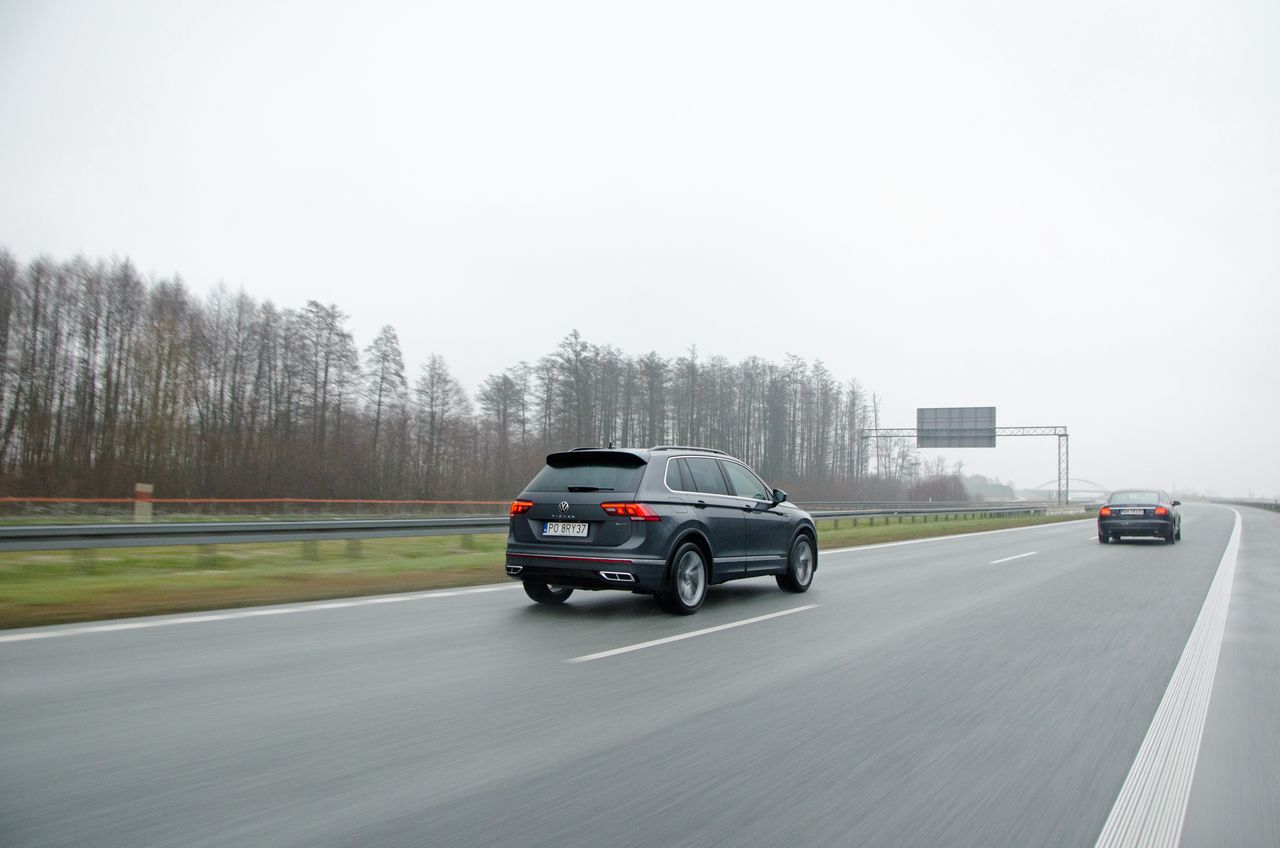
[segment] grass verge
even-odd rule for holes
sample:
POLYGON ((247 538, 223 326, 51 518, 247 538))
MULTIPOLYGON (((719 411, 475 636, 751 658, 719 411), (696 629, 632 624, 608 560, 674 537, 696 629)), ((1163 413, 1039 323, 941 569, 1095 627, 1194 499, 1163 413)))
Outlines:
MULTIPOLYGON (((501 534, 331 541, 103 549, 96 550, 0 553, 0 628, 8 628, 433 589, 502 582, 506 580, 503 555, 506 538, 501 534)), ((825 549, 1079 519, 1081 514, 923 522, 879 517, 871 524, 863 517, 855 528, 851 519, 819 521, 820 547, 825 549)))
POLYGON ((852 519, 822 520, 817 522, 820 549, 838 548, 1001 529, 1078 520, 1091 517, 1091 513, 1076 513, 963 519, 950 519, 944 516, 878 516, 873 519, 859 518, 856 526, 852 519))

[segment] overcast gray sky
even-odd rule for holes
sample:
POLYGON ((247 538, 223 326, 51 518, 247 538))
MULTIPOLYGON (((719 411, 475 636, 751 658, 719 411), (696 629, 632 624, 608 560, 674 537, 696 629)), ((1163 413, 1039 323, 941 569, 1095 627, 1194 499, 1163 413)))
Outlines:
MULTIPOLYGON (((283 306, 333 301, 349 312, 362 348, 385 322, 397 327, 411 372, 435 350, 472 392, 487 374, 550 351, 570 329, 633 353, 750 355, 814 358, 882 395, 887 425, 913 426, 916 406, 997 405, 999 425, 1066 424, 1071 430, 1073 475, 1109 486, 1148 484, 1240 494, 1280 495, 1280 49, 1280 3, 1263 2, 909 3, 508 3, 0 2, 0 242, 20 259, 129 256, 143 272, 181 276, 199 293, 220 282, 283 306)), ((1026 439, 991 450, 943 451, 972 470, 1034 486, 1057 474, 1053 440, 1026 439)))

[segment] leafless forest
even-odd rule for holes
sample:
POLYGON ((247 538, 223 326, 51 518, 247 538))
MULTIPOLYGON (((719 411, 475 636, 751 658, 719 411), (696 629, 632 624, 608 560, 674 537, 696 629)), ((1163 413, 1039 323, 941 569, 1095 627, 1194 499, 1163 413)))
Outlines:
POLYGON ((0 250, 0 494, 24 496, 126 497, 138 480, 155 483, 158 497, 506 498, 518 491, 550 451, 580 445, 694 444, 720 448, 751 462, 770 481, 806 498, 961 498, 961 481, 937 460, 925 466, 907 442, 863 439, 877 417, 878 400, 855 381, 836 378, 823 364, 789 356, 780 363, 752 357, 737 363, 691 348, 683 356, 633 355, 570 332, 553 351, 489 376, 471 397, 451 374, 444 352, 413 370, 405 368, 395 328, 387 325, 363 348, 357 343, 339 306, 312 301, 295 310, 222 289, 198 298, 177 279, 143 279, 128 261, 34 259, 26 264, 0 250))

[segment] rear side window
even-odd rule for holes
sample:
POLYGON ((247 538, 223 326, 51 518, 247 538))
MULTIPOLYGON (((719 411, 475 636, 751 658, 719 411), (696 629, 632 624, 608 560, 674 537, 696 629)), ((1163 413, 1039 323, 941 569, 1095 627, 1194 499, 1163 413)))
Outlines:
POLYGON ((673 458, 668 460, 667 464, 665 481, 668 488, 673 491, 690 491, 690 486, 685 481, 684 477, 681 472, 681 459, 673 458))
POLYGON ((722 465, 733 488, 733 494, 740 497, 761 500, 771 500, 770 496, 766 494, 766 488, 763 482, 745 467, 735 462, 724 461, 722 465))
POLYGON ((594 491, 635 493, 645 466, 626 465, 595 461, 594 462, 557 467, 550 465, 544 467, 527 487, 526 491, 551 492, 585 492, 594 491))
POLYGON ((711 494, 729 494, 727 487, 716 460, 711 458, 697 457, 688 457, 684 461, 692 479, 693 491, 711 494))

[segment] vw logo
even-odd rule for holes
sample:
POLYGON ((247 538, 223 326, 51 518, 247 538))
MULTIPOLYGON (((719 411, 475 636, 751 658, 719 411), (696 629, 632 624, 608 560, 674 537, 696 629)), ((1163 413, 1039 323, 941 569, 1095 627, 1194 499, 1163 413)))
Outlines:
POLYGON ((566 501, 561 501, 559 504, 559 508, 562 513, 568 511, 570 504, 566 501))

